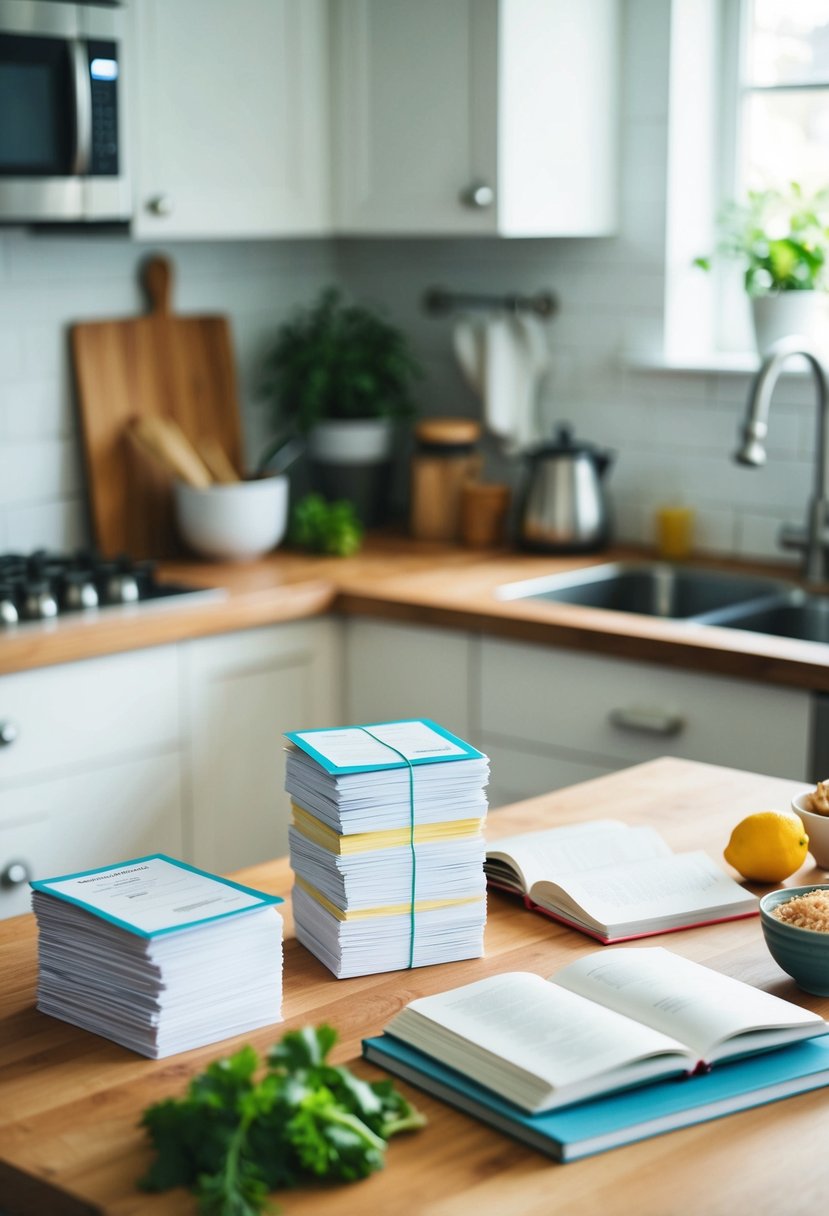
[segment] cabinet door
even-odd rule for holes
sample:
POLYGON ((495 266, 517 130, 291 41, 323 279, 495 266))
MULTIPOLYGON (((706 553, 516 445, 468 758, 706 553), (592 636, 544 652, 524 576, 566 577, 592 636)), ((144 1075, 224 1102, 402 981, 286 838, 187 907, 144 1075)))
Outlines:
POLYGON ((173 645, 9 674, 0 678, 0 726, 11 732, 10 742, 0 746, 0 790, 8 783, 42 779, 47 774, 93 767, 113 759, 177 748, 180 729, 177 652, 173 645))
POLYGON ((334 6, 333 41, 335 227, 340 231, 398 234, 498 234, 517 237, 606 235, 616 224, 618 91, 619 0, 376 0, 338 0, 334 6))
POLYGON ((191 788, 190 827, 196 864, 221 873, 287 853, 287 831, 290 818, 290 801, 284 790, 284 731, 337 724, 341 721, 336 623, 327 620, 273 626, 192 642, 183 647, 187 686, 191 788))
POLYGON ((329 228, 327 7, 322 0, 132 0, 136 36, 134 110, 137 143, 134 233, 140 237, 249 237, 323 232, 329 228))
POLYGON ((352 724, 422 717, 430 718, 470 742, 470 671, 472 639, 464 633, 423 627, 413 627, 368 620, 350 619, 345 624, 345 664, 346 720, 352 724))
POLYGON ((0 795, 0 918, 30 911, 29 878, 44 878, 115 863, 151 853, 164 852, 178 858, 183 856, 180 756, 176 752, 111 764, 49 780, 4 789, 0 795))
POLYGON ((497 77, 497 0, 337 0, 333 8, 334 122, 335 225, 339 231, 385 233, 486 233, 495 231, 495 206, 477 207, 463 201, 472 183, 487 184, 494 192, 496 177, 497 77))

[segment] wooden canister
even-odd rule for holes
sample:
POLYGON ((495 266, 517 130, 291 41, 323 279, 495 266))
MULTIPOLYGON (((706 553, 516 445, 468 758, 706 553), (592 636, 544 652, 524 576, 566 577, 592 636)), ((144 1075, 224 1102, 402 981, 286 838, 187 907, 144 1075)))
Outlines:
POLYGON ((485 482, 467 482, 462 488, 460 514, 460 541, 466 546, 476 548, 492 548, 505 545, 507 518, 511 495, 510 486, 485 482))
POLYGON ((480 425, 474 420, 455 418, 440 418, 421 421, 415 429, 417 447, 412 461, 410 526, 411 534, 417 539, 437 541, 455 541, 459 538, 461 492, 465 483, 480 477, 482 458, 476 447, 480 437, 480 425))

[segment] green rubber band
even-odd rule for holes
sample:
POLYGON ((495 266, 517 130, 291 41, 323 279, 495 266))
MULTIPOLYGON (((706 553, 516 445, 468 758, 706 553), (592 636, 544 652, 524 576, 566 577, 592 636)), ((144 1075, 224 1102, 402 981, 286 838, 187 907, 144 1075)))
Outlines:
POLYGON ((411 867, 410 920, 410 942, 408 967, 413 969, 414 963, 415 931, 415 908, 417 863, 415 843, 415 806, 414 783, 414 768, 411 761, 407 756, 392 745, 381 739, 364 726, 357 727, 381 745, 392 751, 406 763, 409 773, 410 805, 410 841, 411 867))

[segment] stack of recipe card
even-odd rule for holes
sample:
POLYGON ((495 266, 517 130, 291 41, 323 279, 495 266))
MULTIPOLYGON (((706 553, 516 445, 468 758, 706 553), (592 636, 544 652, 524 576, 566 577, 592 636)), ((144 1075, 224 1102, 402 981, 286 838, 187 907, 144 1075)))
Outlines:
POLYGON ((159 853, 104 868, 31 883, 39 936, 39 966, 37 1006, 41 1011, 101 1035, 148 1057, 161 1058, 281 1021, 283 920, 274 906, 282 900, 196 869, 159 853))
POLYGON ((483 828, 487 807, 488 760, 482 753, 427 719, 330 729, 290 732, 285 785, 292 798, 293 821, 290 831, 290 857, 296 880, 292 898, 297 938, 339 978, 482 956, 486 913, 483 828))

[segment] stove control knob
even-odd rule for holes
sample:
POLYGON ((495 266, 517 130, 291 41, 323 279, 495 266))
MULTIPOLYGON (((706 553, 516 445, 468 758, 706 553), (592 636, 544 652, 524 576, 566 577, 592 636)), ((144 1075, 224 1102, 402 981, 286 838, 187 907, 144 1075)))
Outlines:
POLYGON ((0 747, 9 746, 17 739, 19 731, 17 724, 13 721, 8 719, 6 720, 0 720, 0 747))
POLYGON ((22 886, 30 881, 32 875, 31 870, 27 863, 20 860, 14 860, 9 862, 0 874, 0 887, 5 888, 10 888, 22 886))

